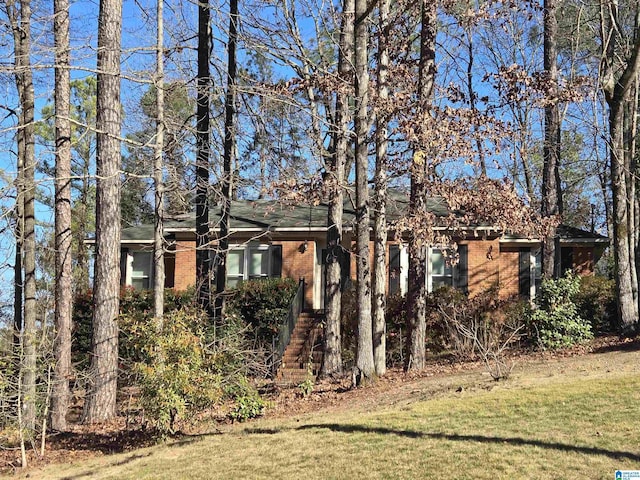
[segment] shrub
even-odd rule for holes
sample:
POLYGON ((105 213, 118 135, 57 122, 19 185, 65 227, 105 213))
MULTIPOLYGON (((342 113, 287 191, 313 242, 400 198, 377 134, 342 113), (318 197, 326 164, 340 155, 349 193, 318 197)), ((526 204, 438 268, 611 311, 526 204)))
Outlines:
POLYGON ((406 296, 402 296, 398 294, 387 297, 386 312, 386 360, 388 366, 404 366, 404 350, 406 341, 407 329, 407 319, 406 296))
POLYGON ((235 405, 228 415, 231 420, 242 422, 252 418, 262 416, 267 406, 267 404, 260 396, 254 387, 249 383, 245 377, 239 377, 237 381, 230 385, 226 390, 226 394, 229 398, 233 398, 235 405))
POLYGON ((278 332, 280 326, 285 319, 298 286, 295 280, 288 278, 271 278, 273 279, 255 280, 241 283, 237 288, 230 292, 226 307, 227 314, 239 316, 243 321, 252 326, 257 340, 271 344, 273 338, 278 332))
POLYGON ((231 399, 237 404, 231 415, 232 419, 241 421, 261 415, 266 405, 246 377, 257 370, 253 363, 264 363, 263 358, 248 345, 245 325, 232 317, 213 328, 206 314, 193 305, 165 314, 162 332, 158 332, 152 316, 122 316, 123 324, 130 334, 128 347, 130 355, 138 360, 131 367, 132 382, 140 386, 140 404, 144 409, 145 415, 162 434, 174 433, 177 418, 192 418, 198 412, 208 409, 224 399, 231 399))
POLYGON ((587 276, 581 278, 581 283, 579 292, 575 296, 575 301, 580 317, 584 319, 589 319, 593 332, 608 332, 615 331, 617 327, 617 312, 615 288, 615 281, 601 276, 587 276))
MULTIPOLYGON (((153 292, 148 290, 136 290, 130 287, 123 287, 120 292, 120 312, 122 316, 119 321, 120 334, 119 339, 119 356, 127 363, 139 361, 141 357, 135 356, 140 353, 131 350, 129 338, 138 334, 138 322, 145 322, 145 318, 151 314, 153 307, 153 292)), ((92 320, 93 308, 91 291, 87 291, 76 296, 74 303, 73 316, 73 327, 72 336, 73 340, 72 355, 72 361, 79 368, 86 368, 90 362, 92 330, 92 320)), ((178 291, 171 289, 165 289, 165 314, 194 304, 194 290, 178 291)))
POLYGON ((593 337, 590 323, 582 318, 579 314, 574 299, 580 290, 580 277, 570 273, 559 279, 547 279, 543 280, 536 302, 537 308, 532 309, 528 319, 528 327, 530 338, 537 340, 539 346, 545 349, 555 349, 568 347, 587 340, 593 337))
POLYGON ((357 283, 354 281, 349 281, 341 296, 341 314, 340 323, 343 371, 351 371, 355 365, 357 351, 358 313, 357 292, 357 283))
POLYGON ((505 356, 506 350, 520 337, 523 324, 519 318, 511 313, 518 301, 500 298, 498 288, 492 288, 471 298, 452 288, 444 287, 430 295, 429 306, 430 310, 429 323, 431 329, 441 332, 442 346, 450 348, 457 357, 464 359, 481 358, 493 378, 499 380, 508 377, 513 366, 505 356))
POLYGON ((188 413, 191 417, 195 412, 211 407, 223 397, 224 392, 221 386, 221 378, 208 357, 204 341, 203 317, 194 310, 182 309, 166 314, 164 320, 164 329, 158 333, 151 322, 144 322, 140 328, 140 342, 136 347, 141 359, 134 364, 137 382, 140 387, 140 403, 146 415, 161 433, 173 433, 176 419, 188 413))
POLYGON ((262 416, 266 405, 263 399, 256 393, 252 395, 246 395, 236 398, 236 405, 229 415, 232 420, 242 422, 252 418, 262 416))

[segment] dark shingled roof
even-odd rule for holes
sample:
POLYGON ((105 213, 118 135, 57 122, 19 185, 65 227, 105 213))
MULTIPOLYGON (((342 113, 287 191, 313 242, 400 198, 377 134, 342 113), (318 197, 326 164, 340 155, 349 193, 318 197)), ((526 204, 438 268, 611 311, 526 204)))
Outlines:
POLYGON ((558 226, 557 231, 559 238, 564 239, 580 240, 607 241, 609 240, 608 237, 602 235, 594 232, 590 232, 577 228, 562 224, 558 226))
MULTIPOLYGON (((287 205, 275 200, 243 200, 232 202, 231 213, 231 225, 233 230, 240 229, 281 230, 306 228, 311 229, 325 229, 327 224, 328 205, 324 203, 316 205, 287 205)), ((387 218, 389 222, 397 219, 408 211, 409 198, 407 193, 394 190, 388 193, 387 218)), ((195 231, 195 213, 191 212, 165 221, 164 227, 166 232, 179 231, 195 231)), ((122 240, 130 242, 139 241, 150 241, 153 237, 153 225, 141 225, 122 229, 122 240)), ((428 200, 427 205, 430 210, 438 216, 444 216, 449 215, 445 200, 437 196, 428 200)), ((345 198, 343 218, 345 225, 354 224, 355 210, 349 197, 345 198)), ((209 215, 210 223, 214 229, 220 217, 221 206, 210 207, 209 215)))
MULTIPOLYGON (((326 228, 328 207, 326 203, 315 205, 287 205, 275 200, 241 200, 232 202, 231 213, 231 230, 244 230, 248 229, 262 231, 311 229, 317 230, 326 228)), ((393 222, 409 211, 409 194, 398 190, 388 190, 387 221, 393 222)), ((147 224, 125 228, 122 232, 122 242, 148 242, 152 240, 154 227, 147 224)), ((607 237, 568 226, 562 225, 558 227, 559 238, 599 242, 608 241, 607 237)), ((179 231, 195 231, 195 213, 191 212, 165 221, 165 232, 169 233, 179 231)), ((427 208, 438 217, 448 216, 449 212, 446 202, 442 197, 432 197, 427 200, 427 208)), ((343 225, 355 225, 355 212, 350 197, 346 196, 344 204, 343 225)), ((210 208, 209 218, 214 230, 220 217, 220 206, 210 208)))

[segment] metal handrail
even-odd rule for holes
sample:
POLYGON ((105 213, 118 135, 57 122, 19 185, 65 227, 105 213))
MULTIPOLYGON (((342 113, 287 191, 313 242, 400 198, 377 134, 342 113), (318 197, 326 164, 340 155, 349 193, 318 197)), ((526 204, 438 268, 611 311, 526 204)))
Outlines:
POLYGON ((275 375, 280 365, 286 348, 289 344, 291 337, 299 316, 303 309, 305 284, 304 278, 300 278, 296 293, 291 303, 286 319, 280 327, 277 335, 273 341, 273 348, 274 360, 272 366, 272 374, 275 375))

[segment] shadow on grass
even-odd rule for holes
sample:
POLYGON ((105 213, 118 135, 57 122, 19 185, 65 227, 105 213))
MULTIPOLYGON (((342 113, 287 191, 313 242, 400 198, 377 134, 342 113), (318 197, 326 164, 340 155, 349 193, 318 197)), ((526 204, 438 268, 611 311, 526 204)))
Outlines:
POLYGON ((593 350, 593 353, 599 354, 597 353, 622 352, 631 352, 640 350, 640 338, 637 337, 629 341, 623 342, 618 342, 613 344, 601 346, 593 350))
POLYGON ((402 430, 379 427, 369 427, 361 425, 321 424, 312 424, 299 427, 296 430, 323 429, 345 433, 371 433, 387 435, 393 435, 410 438, 427 438, 457 441, 504 444, 520 446, 534 446, 540 448, 593 455, 601 455, 617 460, 626 459, 640 463, 640 454, 623 451, 611 450, 595 447, 581 446, 514 437, 500 437, 477 435, 468 435, 437 433, 430 433, 411 430, 402 430))
MULTIPOLYGON (((148 457, 152 454, 148 453, 149 454, 137 454, 131 455, 122 460, 108 465, 108 468, 113 467, 121 466, 131 462, 143 458, 148 457)), ((70 476, 64 477, 62 480, 78 480, 86 478, 93 478, 98 472, 94 470, 90 470, 70 476)))

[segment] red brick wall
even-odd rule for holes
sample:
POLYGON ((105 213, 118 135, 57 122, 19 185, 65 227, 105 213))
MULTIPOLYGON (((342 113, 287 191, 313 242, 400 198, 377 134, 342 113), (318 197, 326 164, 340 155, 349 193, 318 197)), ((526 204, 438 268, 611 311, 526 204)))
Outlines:
MULTIPOLYGON (((469 295, 474 296, 498 284, 502 296, 518 295, 519 291, 519 246, 500 246, 499 239, 487 240, 471 240, 460 242, 468 245, 469 285, 469 295)), ((316 245, 314 241, 308 241, 305 251, 300 248, 305 242, 304 238, 293 240, 274 240, 273 243, 283 245, 283 265, 282 276, 297 280, 301 277, 305 278, 306 284, 305 299, 308 305, 313 305, 313 288, 316 259, 316 245)), ((183 290, 195 284, 195 240, 182 239, 176 241, 175 258, 175 268, 173 282, 175 290, 183 290)), ((573 254, 575 271, 583 276, 593 274, 593 249, 589 247, 574 247, 573 254)), ((351 278, 356 279, 356 256, 351 254, 351 278)), ((370 245, 371 260, 373 260, 373 241, 370 245)))
MULTIPOLYGON (((282 276, 296 280, 304 276, 306 284, 305 299, 309 306, 313 304, 313 290, 315 255, 315 241, 308 241, 306 250, 302 253, 300 247, 306 240, 293 240, 289 241, 276 241, 272 243, 282 245, 283 257, 282 276)), ((174 284, 175 290, 184 290, 195 285, 196 257, 195 252, 195 240, 176 240, 175 259, 174 284)), ((239 243, 244 240, 233 240, 239 243)))
POLYGON ((314 272, 316 254, 315 241, 308 241, 306 244, 306 250, 302 253, 300 246, 305 244, 305 240, 296 240, 292 241, 275 241, 272 243, 282 245, 282 276, 288 278, 292 278, 297 281, 300 277, 304 277, 306 286, 305 291, 305 300, 308 306, 313 305, 313 294, 314 272))
POLYGON ((174 286, 175 290, 185 290, 190 287, 195 285, 196 259, 196 248, 195 239, 193 240, 176 240, 175 257, 174 286))
POLYGON ((486 290, 491 287, 499 284, 500 278, 500 247, 498 238, 493 240, 470 240, 465 242, 468 246, 468 271, 469 295, 474 296, 486 290))
POLYGON ((517 295, 519 294, 519 261, 520 251, 519 247, 501 246, 500 253, 500 294, 505 297, 517 295))

